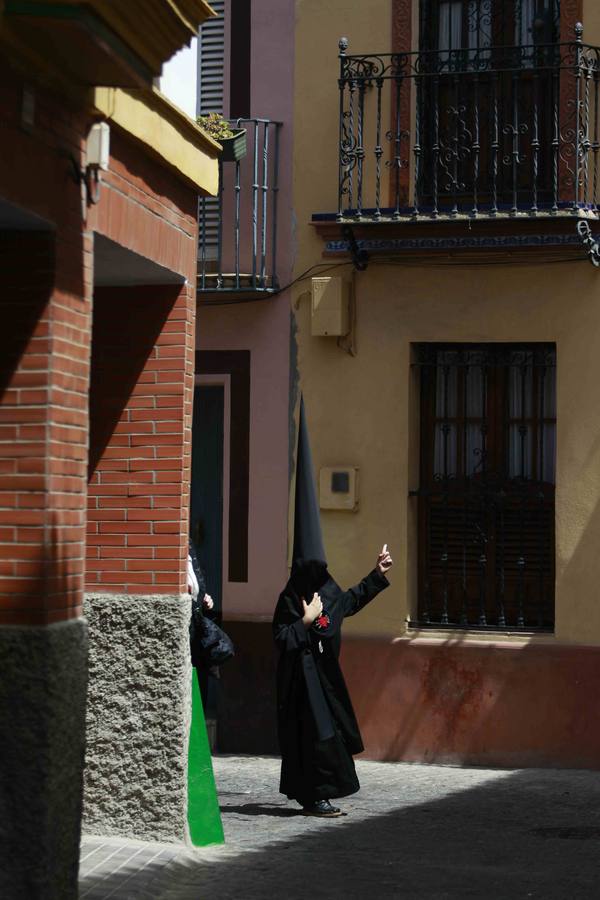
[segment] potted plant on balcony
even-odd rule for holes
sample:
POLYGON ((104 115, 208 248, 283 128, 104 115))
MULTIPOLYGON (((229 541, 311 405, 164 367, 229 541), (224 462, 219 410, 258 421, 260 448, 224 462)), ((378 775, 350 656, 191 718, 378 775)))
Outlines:
POLYGON ((221 157, 222 161, 238 161, 245 156, 247 151, 246 134, 246 129, 233 129, 231 125, 221 114, 213 112, 205 116, 198 116, 197 121, 201 128, 222 145, 223 149, 221 157))

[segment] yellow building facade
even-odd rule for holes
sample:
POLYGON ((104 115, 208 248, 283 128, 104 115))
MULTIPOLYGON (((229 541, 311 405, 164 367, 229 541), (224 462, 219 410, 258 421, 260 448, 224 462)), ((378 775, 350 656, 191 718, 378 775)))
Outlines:
POLYGON ((495 4, 510 24, 484 23, 483 3, 474 27, 467 22, 467 4, 373 1, 368 4, 299 0, 297 7, 294 143, 294 206, 298 224, 295 273, 345 280, 350 334, 336 337, 315 333, 315 283, 305 279, 294 286, 292 301, 297 331, 297 379, 305 400, 315 469, 359 470, 356 508, 331 510, 321 494, 323 532, 330 570, 341 584, 355 584, 373 565, 383 542, 395 557, 390 589, 346 627, 344 666, 364 731, 367 754, 378 758, 497 764, 596 766, 600 763, 600 732, 595 724, 600 635, 598 543, 600 539, 600 421, 595 386, 600 377, 600 282, 576 228, 581 219, 596 230, 597 125, 595 115, 600 14, 595 3, 495 4), (470 412, 464 370, 473 378, 482 352, 495 359, 484 375, 482 420, 470 412), (512 373, 498 360, 501 353, 533 353, 531 368, 511 394, 512 373), (493 442, 507 458, 502 486, 479 490, 492 468, 493 442), (411 78, 409 55, 391 62, 392 77, 379 82, 378 56, 412 53, 421 58, 411 78), (490 411, 492 379, 503 386, 498 433, 493 436, 490 411), (338 42, 343 36, 342 56, 349 58, 341 132, 338 42), (505 205, 492 215, 495 166, 504 173, 505 205), (509 99, 499 106, 500 150, 493 145, 494 105, 499 83, 509 99), (422 353, 434 354, 433 394, 427 396, 422 353), (518 45, 519 66, 494 52, 497 43, 518 45), (538 501, 505 499, 536 480, 538 501), (542 47, 561 46, 561 63, 551 62, 542 47), (366 261, 351 254, 352 241, 370 256, 366 261), (542 376, 534 358, 540 350, 547 354, 542 376), (467 484, 466 493, 453 494, 449 482, 467 484), (370 75, 359 55, 377 59, 370 75), (572 151, 583 162, 571 177, 572 151), (480 447, 468 443, 478 427, 480 447), (462 482, 456 473, 463 453, 462 482))

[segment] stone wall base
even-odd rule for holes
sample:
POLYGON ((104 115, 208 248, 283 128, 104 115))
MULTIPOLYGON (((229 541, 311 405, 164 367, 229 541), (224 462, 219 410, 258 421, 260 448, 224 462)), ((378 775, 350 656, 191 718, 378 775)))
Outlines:
POLYGON ((189 637, 190 599, 184 596, 93 595, 86 596, 84 608, 90 631, 90 651, 84 808, 84 829, 87 834, 117 835, 144 840, 183 841, 187 834, 187 756, 191 714, 189 637))
POLYGON ((5 900, 73 900, 77 897, 85 721, 85 704, 87 673, 87 626, 79 619, 44 627, 0 627, 0 745, 2 757, 0 772, 0 896, 5 900))

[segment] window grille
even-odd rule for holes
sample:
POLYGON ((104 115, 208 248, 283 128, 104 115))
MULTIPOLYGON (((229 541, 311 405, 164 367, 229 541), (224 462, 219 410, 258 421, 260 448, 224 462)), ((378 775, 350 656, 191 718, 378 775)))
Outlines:
POLYGON ((558 43, 560 21, 558 0, 423 0, 419 51, 349 55, 347 39, 340 40, 339 113, 338 221, 394 222, 433 219, 558 216, 584 213, 597 218, 600 163, 600 48, 584 43, 582 26, 577 24, 570 38, 558 43), (387 94, 392 96, 391 124, 387 94))
POLYGON ((554 520, 556 417, 556 357, 553 345, 420 345, 415 351, 421 379, 421 452, 419 489, 412 492, 419 502, 419 625, 431 625, 527 630, 551 630, 554 622, 554 520))

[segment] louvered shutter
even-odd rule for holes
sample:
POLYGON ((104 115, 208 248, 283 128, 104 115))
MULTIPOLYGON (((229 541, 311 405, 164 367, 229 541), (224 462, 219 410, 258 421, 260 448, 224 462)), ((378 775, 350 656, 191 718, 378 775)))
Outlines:
POLYGON ((198 98, 198 115, 205 115, 211 112, 224 112, 224 67, 225 39, 224 0, 212 0, 211 5, 218 17, 207 20, 201 27, 199 37, 199 75, 198 98))
MULTIPOLYGON (((224 69, 225 39, 224 0, 211 0, 211 5, 218 16, 208 20, 200 27, 198 47, 198 71, 199 75, 198 94, 198 115, 206 115, 212 112, 224 113, 224 69)), ((214 259, 217 253, 218 239, 218 200, 208 199, 200 202, 200 227, 205 233, 205 251, 208 259, 214 259)))

